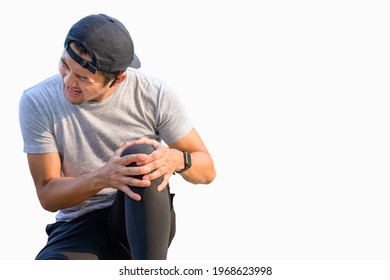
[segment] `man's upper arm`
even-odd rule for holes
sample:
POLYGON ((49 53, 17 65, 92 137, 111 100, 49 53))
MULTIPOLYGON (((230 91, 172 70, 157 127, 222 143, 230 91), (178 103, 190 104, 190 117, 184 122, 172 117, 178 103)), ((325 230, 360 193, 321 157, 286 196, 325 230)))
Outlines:
POLYGON ((46 185, 49 180, 53 178, 57 178, 61 176, 61 166, 60 155, 56 151, 51 153, 37 154, 27 154, 28 162, 31 174, 35 185, 37 189, 38 195, 40 190, 46 185))
POLYGON ((183 150, 187 151, 191 153, 192 152, 200 151, 204 152, 208 154, 208 151, 203 141, 197 131, 193 128, 190 132, 176 142, 169 145, 170 148, 173 148, 179 150, 183 150))

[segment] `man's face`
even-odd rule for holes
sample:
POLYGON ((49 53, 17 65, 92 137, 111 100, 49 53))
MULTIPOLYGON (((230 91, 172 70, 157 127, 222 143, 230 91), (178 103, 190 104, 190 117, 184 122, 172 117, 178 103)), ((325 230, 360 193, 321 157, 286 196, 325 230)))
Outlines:
MULTIPOLYGON (((101 72, 98 71, 94 74, 84 68, 71 58, 65 48, 60 59, 59 66, 59 71, 62 77, 64 85, 64 93, 65 97, 70 103, 79 104, 89 101, 99 101, 111 95, 116 87, 110 88, 108 84, 104 86, 104 77, 101 72)), ((79 56, 88 61, 92 61, 92 58, 88 55, 82 55, 78 50, 73 47, 73 42, 69 45, 79 56)))

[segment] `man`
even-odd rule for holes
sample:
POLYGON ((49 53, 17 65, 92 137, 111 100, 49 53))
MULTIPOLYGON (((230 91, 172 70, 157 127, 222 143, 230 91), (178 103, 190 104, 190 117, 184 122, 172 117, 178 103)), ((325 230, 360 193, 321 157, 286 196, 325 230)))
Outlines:
POLYGON ((193 127, 176 93, 165 83, 134 69, 140 67, 140 62, 135 54, 131 35, 120 21, 104 14, 86 16, 73 25, 66 36, 63 52, 59 64, 59 74, 52 77, 25 91, 20 101, 20 123, 30 170, 40 203, 44 209, 57 213, 55 223, 47 225, 48 242, 35 259, 166 259, 168 248, 175 232, 175 215, 168 183, 172 174, 178 173, 187 181, 196 184, 210 184, 216 175, 212 158, 198 133, 193 127))

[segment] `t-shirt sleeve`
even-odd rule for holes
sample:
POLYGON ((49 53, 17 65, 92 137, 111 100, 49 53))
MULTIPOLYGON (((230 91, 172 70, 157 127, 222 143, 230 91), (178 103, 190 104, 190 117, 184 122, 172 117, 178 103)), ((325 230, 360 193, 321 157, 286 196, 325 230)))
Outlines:
POLYGON ((50 120, 46 114, 45 108, 41 103, 41 107, 34 98, 26 90, 23 94, 20 100, 19 107, 19 119, 21 131, 23 139, 23 151, 26 153, 40 153, 57 152, 58 150, 53 134, 52 129, 49 124, 50 124, 50 120))
POLYGON ((170 87, 164 83, 162 87, 160 99, 161 105, 158 112, 158 117, 159 121, 158 132, 161 137, 166 144, 171 144, 179 140, 187 134, 194 127, 190 119, 183 103, 176 92, 170 87))

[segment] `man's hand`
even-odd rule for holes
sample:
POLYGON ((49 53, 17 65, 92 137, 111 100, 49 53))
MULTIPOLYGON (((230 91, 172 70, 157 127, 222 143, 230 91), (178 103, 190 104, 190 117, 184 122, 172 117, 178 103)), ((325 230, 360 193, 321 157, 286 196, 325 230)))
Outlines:
POLYGON ((146 168, 148 168, 152 171, 148 174, 144 175, 142 181, 147 181, 149 182, 158 178, 162 176, 162 181, 157 187, 157 191, 161 191, 165 189, 168 183, 170 178, 175 171, 177 166, 183 161, 183 157, 182 152, 175 149, 171 149, 155 140, 144 138, 137 139, 138 140, 128 144, 128 146, 139 144, 147 144, 152 146, 156 150, 144 158, 137 161, 137 166, 146 168))
POLYGON ((126 143, 114 152, 114 154, 111 158, 106 165, 101 168, 101 177, 104 178, 104 184, 108 187, 123 191, 127 195, 133 199, 137 201, 141 200, 140 195, 133 192, 129 186, 140 187, 149 187, 151 179, 138 179, 134 176, 148 174, 152 170, 150 166, 141 164, 138 163, 143 162, 149 157, 144 154, 136 154, 121 156, 124 150, 129 146, 133 145, 135 143, 126 143), (132 163, 137 163, 137 166, 127 166, 132 163))

